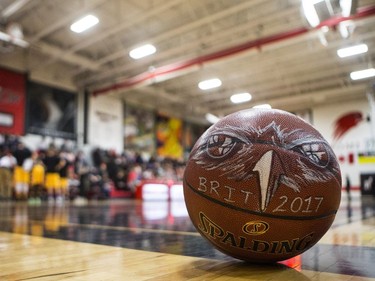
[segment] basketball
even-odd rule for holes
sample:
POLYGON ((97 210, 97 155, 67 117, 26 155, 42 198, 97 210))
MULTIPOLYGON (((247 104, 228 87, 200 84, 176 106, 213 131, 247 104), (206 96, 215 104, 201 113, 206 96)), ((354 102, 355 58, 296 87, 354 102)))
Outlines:
POLYGON ((316 129, 299 117, 281 110, 269 109, 250 109, 237 112, 226 116, 206 130, 193 147, 186 166, 183 185, 186 206, 191 220, 198 232, 220 251, 235 258, 251 262, 264 263, 285 260, 300 254, 315 245, 332 225, 341 200, 341 177, 339 165, 332 149, 328 143, 316 129))

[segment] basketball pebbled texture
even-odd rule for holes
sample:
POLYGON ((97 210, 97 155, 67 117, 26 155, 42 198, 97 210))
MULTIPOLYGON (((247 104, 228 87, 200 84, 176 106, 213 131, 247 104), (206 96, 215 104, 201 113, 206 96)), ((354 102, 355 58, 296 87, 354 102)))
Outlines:
POLYGON ((339 207, 341 195, 341 180, 340 169, 333 151, 321 134, 309 124, 295 115, 280 110, 270 109, 252 109, 241 111, 228 115, 212 126, 199 138, 192 150, 184 174, 184 189, 185 201, 190 218, 198 231, 219 250, 231 256, 246 261, 263 263, 284 260, 298 255, 315 245, 331 226, 339 207))

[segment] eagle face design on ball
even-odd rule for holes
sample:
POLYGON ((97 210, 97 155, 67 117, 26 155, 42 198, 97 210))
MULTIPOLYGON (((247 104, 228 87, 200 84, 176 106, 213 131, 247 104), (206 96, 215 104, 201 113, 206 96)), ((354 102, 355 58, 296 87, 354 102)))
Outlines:
POLYGON ((225 118, 212 126, 201 136, 194 148, 190 159, 207 172, 214 171, 218 178, 223 177, 237 181, 246 181, 254 177, 258 177, 260 200, 260 211, 262 212, 266 210, 276 192, 282 185, 298 193, 302 190, 318 183, 322 185, 334 181, 339 187, 341 183, 340 170, 335 155, 326 140, 313 128, 300 118, 288 113, 276 110, 255 112, 250 111, 237 113, 237 117, 229 119, 225 118))

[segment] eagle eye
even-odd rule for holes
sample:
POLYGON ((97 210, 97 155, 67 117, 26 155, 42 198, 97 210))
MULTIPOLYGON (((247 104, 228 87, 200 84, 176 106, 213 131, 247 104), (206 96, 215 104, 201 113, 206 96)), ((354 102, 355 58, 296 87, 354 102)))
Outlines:
POLYGON ((325 167, 328 165, 329 161, 329 155, 327 147, 325 143, 317 142, 312 142, 314 143, 309 143, 303 144, 297 147, 298 152, 302 154, 315 164, 321 167, 325 167))
POLYGON ((220 134, 216 134, 209 137, 206 144, 207 154, 212 157, 215 158, 221 158, 227 156, 233 149, 239 141, 240 140, 236 138, 228 135, 220 134))

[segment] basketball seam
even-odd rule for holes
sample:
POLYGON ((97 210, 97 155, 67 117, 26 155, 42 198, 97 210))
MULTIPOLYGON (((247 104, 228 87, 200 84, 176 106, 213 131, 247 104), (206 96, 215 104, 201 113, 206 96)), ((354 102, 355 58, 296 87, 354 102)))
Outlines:
POLYGON ((287 220, 310 220, 323 219, 331 216, 336 214, 338 210, 333 210, 326 214, 315 216, 303 216, 305 217, 297 216, 283 216, 266 213, 259 212, 250 210, 224 203, 207 195, 197 191, 193 186, 188 183, 185 177, 184 176, 184 181, 189 188, 195 193, 208 200, 218 204, 224 207, 226 207, 234 210, 243 212, 255 215, 267 217, 280 219, 287 220))

